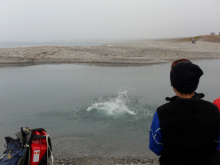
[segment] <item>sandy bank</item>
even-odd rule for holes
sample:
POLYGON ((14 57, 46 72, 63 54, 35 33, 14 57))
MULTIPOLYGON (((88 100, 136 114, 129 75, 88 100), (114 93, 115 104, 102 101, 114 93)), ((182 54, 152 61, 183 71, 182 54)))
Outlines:
POLYGON ((196 44, 192 44, 190 41, 186 42, 181 42, 174 40, 167 41, 152 41, 141 43, 119 44, 104 45, 98 46, 87 47, 83 46, 61 47, 56 46, 52 47, 39 47, 17 48, 0 48, 0 64, 31 64, 54 63, 101 63, 124 64, 139 64, 160 63, 169 62, 175 59, 183 58, 194 59, 207 59, 220 58, 220 43, 215 43, 203 41, 199 41, 198 40, 196 44))

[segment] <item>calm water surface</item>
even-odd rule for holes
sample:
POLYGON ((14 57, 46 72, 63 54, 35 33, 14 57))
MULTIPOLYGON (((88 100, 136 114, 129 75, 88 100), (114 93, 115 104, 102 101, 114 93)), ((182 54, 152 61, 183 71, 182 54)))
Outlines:
MULTIPOLYGON (((1 129, 0 140, 1 152, 3 151, 4 137, 9 136, 15 137, 15 133, 19 130, 21 126, 28 126, 31 128, 36 128, 41 127, 45 128, 52 138, 53 147, 56 154, 80 156, 92 156, 96 155, 105 157, 118 156, 147 156, 152 157, 155 155, 148 150, 149 135, 149 131, 153 115, 158 106, 165 103, 165 97, 175 95, 170 86, 169 76, 170 64, 162 64, 154 65, 129 67, 125 66, 116 67, 84 65, 78 64, 66 64, 64 65, 43 65, 12 67, 0 67, 0 125, 1 129)), ((205 99, 211 101, 220 96, 220 80, 218 76, 220 68, 220 60, 194 60, 193 62, 199 65, 204 70, 204 76, 202 76, 197 92, 202 92, 206 95, 205 99)))

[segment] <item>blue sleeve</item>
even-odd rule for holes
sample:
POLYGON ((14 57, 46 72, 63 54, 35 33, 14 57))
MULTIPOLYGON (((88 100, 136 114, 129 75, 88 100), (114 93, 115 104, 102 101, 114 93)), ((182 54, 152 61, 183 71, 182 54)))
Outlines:
MULTIPOLYGON (((220 150, 220 131, 219 134, 218 139, 214 142, 216 142, 216 149, 219 150, 220 150)), ((216 104, 215 103, 215 105, 216 105, 216 104)), ((220 109, 219 110, 220 112, 220 109)))
POLYGON ((216 139, 216 149, 219 150, 220 150, 220 131, 219 134, 217 141, 216 139))
POLYGON ((154 115, 150 131, 150 135, 149 148, 151 150, 157 155, 160 156, 164 148, 162 138, 161 130, 158 116, 157 111, 154 115))

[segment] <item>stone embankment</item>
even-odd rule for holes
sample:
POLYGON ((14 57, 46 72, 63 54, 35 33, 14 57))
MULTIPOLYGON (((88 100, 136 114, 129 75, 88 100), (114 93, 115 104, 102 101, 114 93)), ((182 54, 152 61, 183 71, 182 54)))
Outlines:
POLYGON ((152 41, 141 43, 117 44, 94 46, 89 47, 87 46, 82 46, 60 47, 56 46, 48 47, 49 46, 41 47, 30 47, 8 48, 0 48, 0 64, 27 64, 60 63, 101 63, 124 64, 139 64, 160 63, 173 61, 173 60, 182 58, 193 59, 203 59, 220 58, 220 43, 215 43, 203 41, 199 41, 198 40, 196 44, 192 44, 190 41, 186 42, 182 42, 175 40, 169 40, 165 41, 152 41))

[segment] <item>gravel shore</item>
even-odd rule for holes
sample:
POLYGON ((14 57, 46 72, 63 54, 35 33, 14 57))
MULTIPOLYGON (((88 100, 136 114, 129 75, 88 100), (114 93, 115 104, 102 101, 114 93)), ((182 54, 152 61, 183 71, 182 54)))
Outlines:
POLYGON ((87 165, 85 164, 92 165, 122 165, 120 164, 127 165, 159 165, 159 163, 157 159, 138 158, 133 158, 129 157, 123 158, 112 158, 94 157, 77 157, 61 158, 57 157, 59 158, 55 158, 54 163, 54 165, 87 165))
POLYGON ((106 64, 104 63, 113 64, 148 64, 169 62, 178 59, 182 58, 193 59, 207 59, 220 58, 220 43, 215 43, 203 41, 199 41, 198 40, 196 44, 192 44, 189 40, 188 42, 183 42, 176 40, 166 40, 162 41, 152 41, 140 43, 114 44, 105 45, 97 46, 82 46, 60 47, 56 46, 48 47, 49 46, 41 47, 29 47, 7 48, 0 48, 0 64, 38 64, 61 63, 95 63, 106 64))

